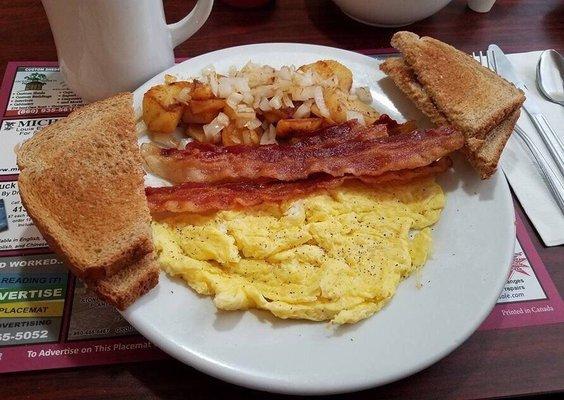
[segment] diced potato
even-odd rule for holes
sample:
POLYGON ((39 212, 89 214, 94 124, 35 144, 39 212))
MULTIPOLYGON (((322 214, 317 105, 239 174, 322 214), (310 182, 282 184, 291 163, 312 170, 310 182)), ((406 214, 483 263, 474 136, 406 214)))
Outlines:
POLYGON ((219 112, 224 108, 225 104, 225 100, 221 99, 217 99, 199 100, 191 99, 188 105, 190 109, 193 114, 198 114, 212 112, 219 112))
POLYGON ((182 122, 189 124, 207 124, 211 122, 218 115, 221 110, 213 110, 201 113, 196 114, 191 111, 190 107, 186 107, 182 115, 182 122))
POLYGON ((275 109, 271 110, 262 112, 262 116, 263 115, 265 120, 269 123, 275 123, 282 119, 291 119, 295 110, 292 108, 282 108, 277 110, 275 109))
POLYGON ((203 126, 199 124, 189 124, 185 132, 186 135, 194 139, 199 142, 206 142, 206 139, 205 134, 203 130, 203 126))
POLYGON ((164 84, 155 86, 150 89, 144 94, 142 108, 143 106, 143 119, 150 132, 161 133, 172 133, 175 129, 180 121, 185 106, 178 98, 182 89, 191 87, 189 82, 180 81, 169 84, 164 84))
POLYGON ((302 119, 283 119, 279 120, 276 126, 276 137, 285 137, 289 136, 293 134, 304 135, 310 134, 316 131, 321 128, 323 122, 323 118, 306 118, 302 119))
POLYGON ((192 84, 190 95, 192 100, 207 100, 215 98, 215 95, 214 95, 210 85, 201 82, 195 79, 191 84, 192 84))
POLYGON ((224 146, 230 146, 242 144, 249 145, 258 145, 260 142, 260 136, 258 130, 250 130, 246 128, 237 128, 234 122, 225 127, 221 133, 222 142, 224 146))
POLYGON ((352 72, 344 65, 334 60, 321 60, 314 63, 303 65, 298 69, 305 72, 311 70, 317 73, 321 78, 327 79, 334 75, 338 78, 338 85, 337 87, 347 93, 351 90, 353 79, 352 72))
POLYGON ((348 94, 338 89, 332 88, 324 88, 324 100, 330 112, 332 120, 336 123, 342 123, 347 121, 347 111, 353 111, 359 113, 363 116, 366 125, 369 125, 375 122, 379 118, 379 113, 369 105, 357 99, 355 100, 351 100, 348 94))

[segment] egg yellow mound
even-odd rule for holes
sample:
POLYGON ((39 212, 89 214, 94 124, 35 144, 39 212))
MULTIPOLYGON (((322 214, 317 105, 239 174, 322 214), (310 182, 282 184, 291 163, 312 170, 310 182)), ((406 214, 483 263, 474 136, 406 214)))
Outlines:
POLYGON ((426 262, 431 246, 430 226, 438 220, 445 198, 440 186, 431 178, 407 184, 376 189, 357 183, 350 183, 336 190, 280 205, 242 211, 223 211, 209 216, 185 215, 153 223, 154 237, 159 260, 163 269, 172 276, 181 278, 199 294, 214 296, 214 304, 222 310, 237 310, 253 308, 268 310, 277 317, 303 319, 318 321, 327 320, 337 324, 354 323, 370 316, 382 308, 394 294, 400 281, 426 262))

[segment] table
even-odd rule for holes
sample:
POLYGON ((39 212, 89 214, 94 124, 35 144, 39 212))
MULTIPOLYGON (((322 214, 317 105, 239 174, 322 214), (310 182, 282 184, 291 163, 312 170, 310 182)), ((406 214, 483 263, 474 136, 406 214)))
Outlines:
MULTIPOLYGON (((512 329, 481 331, 476 333, 458 349, 441 361, 418 374, 387 386, 342 397, 352 399, 385 398, 480 398, 542 394, 564 391, 564 324, 512 329)), ((0 376, 0 399, 159 399, 228 397, 233 398, 280 398, 284 396, 271 395, 236 387, 207 376, 173 360, 64 370, 9 374, 0 376)), ((349 19, 329 0, 278 0, 264 8, 246 11, 232 8, 217 1, 207 24, 188 41, 175 49, 178 57, 193 56, 229 46, 263 42, 298 42, 319 44, 354 50, 386 48, 395 29, 382 29, 365 26, 349 19)), ((407 28, 419 34, 434 36, 468 52, 484 49, 493 41, 510 53, 551 48, 564 51, 564 3, 559 0, 499 0, 489 14, 474 13, 466 7, 466 0, 456 0, 437 14, 407 28)), ((13 60, 56 60, 56 51, 47 21, 39 1, 27 0, 0 0, 0 73, 4 72, 7 62, 13 60)), ((545 248, 528 220, 524 217, 525 225, 559 292, 564 294, 564 246, 545 248)), ((164 0, 168 21, 176 21, 192 7, 194 1, 164 0)), ((521 207, 516 203, 517 210, 524 216, 521 207)))

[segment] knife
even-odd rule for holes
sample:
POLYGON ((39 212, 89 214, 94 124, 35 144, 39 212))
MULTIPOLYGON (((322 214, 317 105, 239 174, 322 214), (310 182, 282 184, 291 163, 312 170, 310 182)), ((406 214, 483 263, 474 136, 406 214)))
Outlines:
POLYGON ((530 96, 527 87, 520 78, 512 64, 500 48, 496 44, 492 44, 488 47, 487 54, 488 59, 492 60, 494 64, 494 70, 505 79, 511 82, 525 93, 526 99, 523 105, 523 108, 530 118, 533 124, 537 130, 559 170, 564 176, 564 141, 556 134, 543 114, 537 101, 530 96))

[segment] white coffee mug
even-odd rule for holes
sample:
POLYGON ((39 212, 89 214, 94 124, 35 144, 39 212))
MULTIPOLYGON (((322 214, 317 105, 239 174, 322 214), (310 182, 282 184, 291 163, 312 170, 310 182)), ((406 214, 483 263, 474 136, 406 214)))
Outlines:
POLYGON ((158 73, 174 64, 174 48, 194 34, 206 21, 213 5, 213 0, 199 0, 192 11, 180 21, 167 25, 165 19, 162 0, 42 0, 56 44, 59 63, 63 77, 70 88, 87 102, 101 99, 122 91, 131 91, 158 73))

